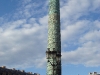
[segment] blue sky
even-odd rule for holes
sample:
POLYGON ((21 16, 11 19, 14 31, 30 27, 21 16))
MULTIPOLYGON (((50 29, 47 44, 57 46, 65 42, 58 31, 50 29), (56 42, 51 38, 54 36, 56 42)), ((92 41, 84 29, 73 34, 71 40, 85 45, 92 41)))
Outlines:
MULTIPOLYGON (((4 66, 3 65, 7 66, 7 68, 14 68, 22 70, 24 69, 27 73, 29 71, 39 73, 42 75, 46 75, 46 62, 45 53, 47 46, 47 39, 48 19, 48 0, 0 0, 0 66, 4 66)), ((100 55, 100 6, 100 0, 60 0, 60 4, 61 4, 60 8, 61 12, 61 30, 62 50, 62 75, 88 75, 89 72, 93 72, 95 71, 99 73, 100 73, 100 59, 99 61, 100 55)))

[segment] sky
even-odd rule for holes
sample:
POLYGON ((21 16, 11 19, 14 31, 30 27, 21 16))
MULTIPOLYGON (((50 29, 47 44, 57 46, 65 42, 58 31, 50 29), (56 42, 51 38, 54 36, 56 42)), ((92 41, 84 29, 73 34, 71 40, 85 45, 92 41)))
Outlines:
MULTIPOLYGON (((47 49, 48 23, 48 0, 0 0, 0 66, 5 66, 8 68, 15 68, 20 70, 24 70, 27 72, 39 73, 41 75, 46 75, 46 57, 45 53, 47 49)), ((60 0, 60 10, 61 28, 61 32, 62 60, 62 75, 88 75, 89 72, 92 72, 96 71, 96 72, 100 73, 100 59, 99 61, 100 55, 100 0, 60 0)))

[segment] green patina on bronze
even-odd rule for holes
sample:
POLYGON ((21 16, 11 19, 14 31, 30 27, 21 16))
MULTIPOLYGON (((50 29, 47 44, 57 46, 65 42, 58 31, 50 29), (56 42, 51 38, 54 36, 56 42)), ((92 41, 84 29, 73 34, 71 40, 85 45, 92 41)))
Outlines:
MULTIPOLYGON (((47 50, 48 48, 47 53, 49 51, 53 52, 53 51, 60 55, 61 55, 61 42, 60 27, 60 10, 59 5, 60 7, 59 2, 59 0, 49 0, 49 13, 48 28, 48 43, 47 50)), ((57 58, 55 58, 49 57, 51 58, 47 58, 47 75, 61 75, 61 60, 60 61, 58 65, 57 61, 58 63, 57 58)), ((59 58, 61 59, 61 57, 59 58)))
POLYGON ((61 51, 61 46, 60 33, 60 15, 59 4, 59 0, 49 0, 49 14, 48 27, 48 48, 50 48, 50 50, 53 50, 54 47, 56 51, 57 50, 61 51))

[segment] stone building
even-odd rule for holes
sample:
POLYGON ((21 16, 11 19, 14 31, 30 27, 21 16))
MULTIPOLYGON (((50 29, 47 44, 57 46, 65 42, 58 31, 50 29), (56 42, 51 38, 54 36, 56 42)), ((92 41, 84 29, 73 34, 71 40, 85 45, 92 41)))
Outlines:
POLYGON ((23 70, 16 70, 15 68, 11 69, 6 68, 6 66, 2 66, 1 68, 0 66, 0 75, 39 75, 41 74, 34 73, 34 74, 31 72, 26 72, 23 70))
POLYGON ((95 72, 91 73, 90 71, 89 75, 100 75, 100 73, 95 72))

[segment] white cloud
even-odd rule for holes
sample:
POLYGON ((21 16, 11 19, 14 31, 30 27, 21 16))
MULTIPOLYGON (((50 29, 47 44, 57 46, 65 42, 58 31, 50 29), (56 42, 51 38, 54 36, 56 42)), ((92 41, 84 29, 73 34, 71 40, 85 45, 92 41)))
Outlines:
POLYGON ((100 35, 97 34, 100 34, 100 31, 94 30, 96 31, 92 31, 87 33, 82 37, 80 39, 81 43, 83 40, 83 42, 90 41, 100 42, 100 35))
MULTIPOLYGON (((22 4, 26 7, 21 7, 18 9, 17 9, 16 13, 12 14, 14 17, 12 17, 12 20, 4 23, 2 25, 0 28, 0 57, 1 57, 0 59, 1 63, 0 61, 0 66, 5 65, 9 67, 22 68, 22 67, 25 68, 31 67, 39 65, 40 59, 43 59, 40 57, 44 57, 45 56, 46 46, 47 33, 44 32, 47 32, 47 17, 43 16, 44 17, 39 18, 39 20, 34 16, 31 14, 35 14, 33 6, 35 7, 30 1, 27 2, 30 2, 30 3, 26 4, 28 3, 22 4), (41 25, 39 25, 39 21, 41 25), (31 10, 32 8, 33 10, 31 10), (32 13, 33 11, 34 13, 32 13), (42 55, 41 53, 42 51, 42 55), (26 14, 27 13, 29 14, 26 14)), ((40 65, 41 66, 42 66, 42 61, 40 65)), ((39 12, 38 9, 37 12, 39 12)), ((43 58, 44 61, 45 59, 43 58)), ((37 6, 39 6, 38 4, 37 6)), ((46 61, 43 62, 44 63, 46 61)))
POLYGON ((48 24, 48 16, 45 16, 39 19, 39 23, 47 26, 48 24))
POLYGON ((100 52, 99 49, 100 49, 99 45, 100 45, 98 42, 95 42, 89 41, 83 44, 82 45, 82 46, 77 48, 77 50, 68 52, 62 52, 63 57, 61 58, 63 59, 65 63, 70 64, 68 63, 73 64, 82 64, 88 66, 100 66, 100 61, 99 60, 100 54, 99 56, 100 52))
MULTIPOLYGON (((6 65, 15 66, 16 64, 21 66, 17 66, 20 67, 21 67, 25 65, 26 65, 25 67, 30 65, 32 64, 26 64, 29 63, 33 63, 31 62, 35 63, 35 61, 31 61, 30 59, 36 60, 34 59, 39 59, 41 58, 37 56, 41 55, 39 56, 45 56, 42 54, 41 53, 42 50, 45 54, 45 49, 46 51, 45 46, 46 42, 45 41, 46 37, 44 37, 48 35, 44 34, 45 32, 45 25, 44 27, 40 26, 36 23, 36 26, 34 22, 34 25, 30 27, 26 27, 26 23, 21 22, 21 21, 22 20, 18 21, 12 23, 8 23, 11 25, 8 25, 8 26, 5 30, 0 33, 0 37, 1 35, 0 40, 1 38, 0 42, 1 46, 0 44, 0 54, 2 54, 1 58, 0 59, 1 62, 0 63, 0 65, 6 65), (23 25, 22 29, 21 27, 20 29, 21 25, 23 25), (24 26, 25 24, 25 28, 24 26)), ((28 25, 30 25, 29 23, 28 25)))
MULTIPOLYGON (((63 63, 68 64, 82 64, 86 66, 100 66, 100 61, 98 60, 100 56, 99 57, 100 51, 99 53, 100 47, 99 48, 100 43, 100 39, 98 38, 100 38, 99 33, 100 35, 100 21, 98 17, 95 21, 93 18, 81 18, 84 17, 88 17, 92 15, 92 16, 95 14, 88 15, 91 13, 95 13, 99 12, 100 5, 97 4, 97 5, 94 3, 100 3, 98 0, 93 1, 87 0, 68 0, 67 3, 65 1, 64 6, 61 7, 61 14, 62 36, 62 57, 63 63)), ((96 17, 95 15, 94 18, 96 17)))
POLYGON ((67 41, 76 40, 76 38, 80 38, 83 33, 85 33, 85 31, 87 31, 90 27, 89 26, 91 23, 89 21, 85 20, 81 20, 81 21, 74 22, 74 23, 67 26, 65 27, 67 28, 62 29, 62 41, 69 40, 67 41))

